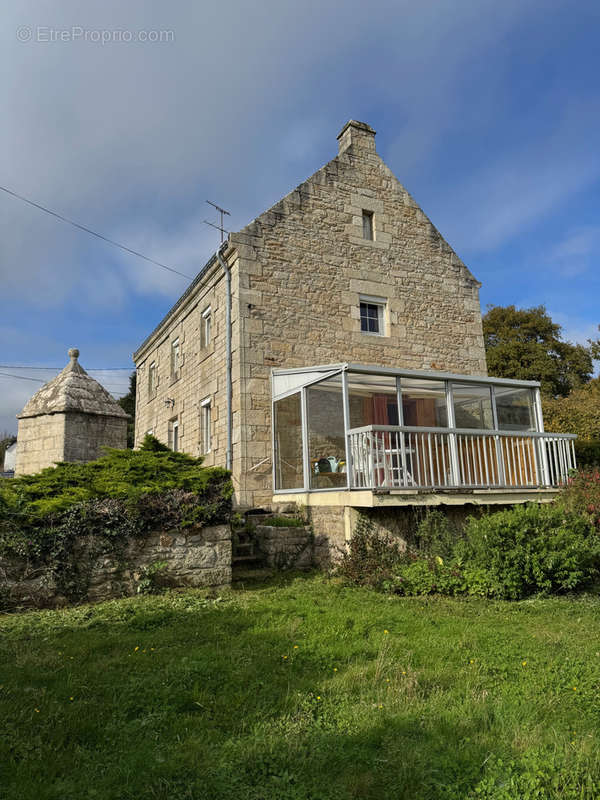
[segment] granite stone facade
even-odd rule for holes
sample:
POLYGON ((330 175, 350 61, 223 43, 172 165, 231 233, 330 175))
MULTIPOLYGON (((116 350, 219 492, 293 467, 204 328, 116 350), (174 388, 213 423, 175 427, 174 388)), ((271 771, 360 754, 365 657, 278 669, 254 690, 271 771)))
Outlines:
MULTIPOLYGON (((224 254, 232 279, 233 478, 236 504, 241 508, 268 507, 272 500, 271 429, 271 372, 273 368, 349 362, 487 375, 479 299, 479 283, 376 153, 374 132, 367 124, 350 121, 338 136, 339 154, 296 189, 238 233, 231 233, 224 254), (362 297, 378 298, 385 306, 385 335, 377 336, 361 333, 359 305, 362 297), (373 238, 364 238, 363 214, 372 219, 373 238)), ((202 403, 211 402, 211 445, 206 464, 226 464, 225 277, 215 256, 134 355, 137 370, 136 443, 150 430, 164 442, 173 442, 173 427, 176 422, 178 448, 196 456, 204 452, 202 403), (210 341, 204 340, 205 314, 210 313, 210 341)))

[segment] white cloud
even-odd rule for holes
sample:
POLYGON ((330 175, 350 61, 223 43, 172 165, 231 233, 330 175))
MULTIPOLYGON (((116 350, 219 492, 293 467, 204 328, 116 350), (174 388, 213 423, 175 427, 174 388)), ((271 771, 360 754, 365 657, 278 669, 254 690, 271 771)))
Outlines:
POLYGON ((570 229, 563 238, 551 248, 549 255, 549 261, 555 265, 559 273, 566 277, 575 277, 586 272, 592 264, 592 260, 597 261, 597 255, 600 250, 600 226, 585 226, 570 229))

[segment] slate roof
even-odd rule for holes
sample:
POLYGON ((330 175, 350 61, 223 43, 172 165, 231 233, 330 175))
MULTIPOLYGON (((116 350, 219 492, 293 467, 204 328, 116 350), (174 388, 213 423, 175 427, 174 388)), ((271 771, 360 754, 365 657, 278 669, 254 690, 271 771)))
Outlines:
POLYGON ((127 414, 110 394, 94 379, 88 375, 78 362, 79 350, 71 348, 68 352, 70 359, 69 364, 52 380, 43 386, 28 402, 18 417, 19 419, 57 413, 72 412, 105 416, 128 418, 127 414))

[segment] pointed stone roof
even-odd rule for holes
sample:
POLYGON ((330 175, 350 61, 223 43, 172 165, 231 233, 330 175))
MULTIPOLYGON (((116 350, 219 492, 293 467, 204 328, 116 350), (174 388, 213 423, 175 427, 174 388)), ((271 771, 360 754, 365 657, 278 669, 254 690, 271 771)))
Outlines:
POLYGON ((55 378, 43 386, 29 401, 18 416, 19 419, 57 413, 72 412, 105 416, 128 418, 127 414, 105 388, 86 373, 78 361, 79 349, 73 348, 68 351, 70 362, 55 378))

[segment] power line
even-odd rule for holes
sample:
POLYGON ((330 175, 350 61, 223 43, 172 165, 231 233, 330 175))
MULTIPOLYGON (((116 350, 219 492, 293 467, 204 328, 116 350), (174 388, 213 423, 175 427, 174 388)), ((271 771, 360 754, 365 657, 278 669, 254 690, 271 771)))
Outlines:
MULTIPOLYGON (((9 377, 14 379, 25 380, 31 381, 43 384, 48 382, 43 380, 21 375, 16 375, 9 373, 4 372, 0 372, 0 376, 5 377, 9 377)), ((119 389, 126 389, 128 384, 124 383, 102 382, 101 385, 105 387, 111 387, 119 389)))
POLYGON ((173 268, 144 255, 141 253, 111 239, 52 210, 17 193, 5 187, 0 185, 0 189, 7 194, 24 202, 78 229, 88 233, 106 242, 155 265, 189 280, 194 280, 191 276, 185 274, 173 268))
MULTIPOLYGON (((64 365, 61 367, 21 365, 0 365, 0 369, 15 369, 38 370, 56 370, 61 371, 64 367, 64 365)), ((135 371, 135 367, 133 365, 130 367, 98 368, 86 368, 86 372, 105 372, 126 370, 131 372, 135 371)))
POLYGON ((0 376, 9 377, 16 379, 27 380, 36 382, 44 384, 45 381, 25 376, 16 375, 4 372, 0 372, 0 376))

